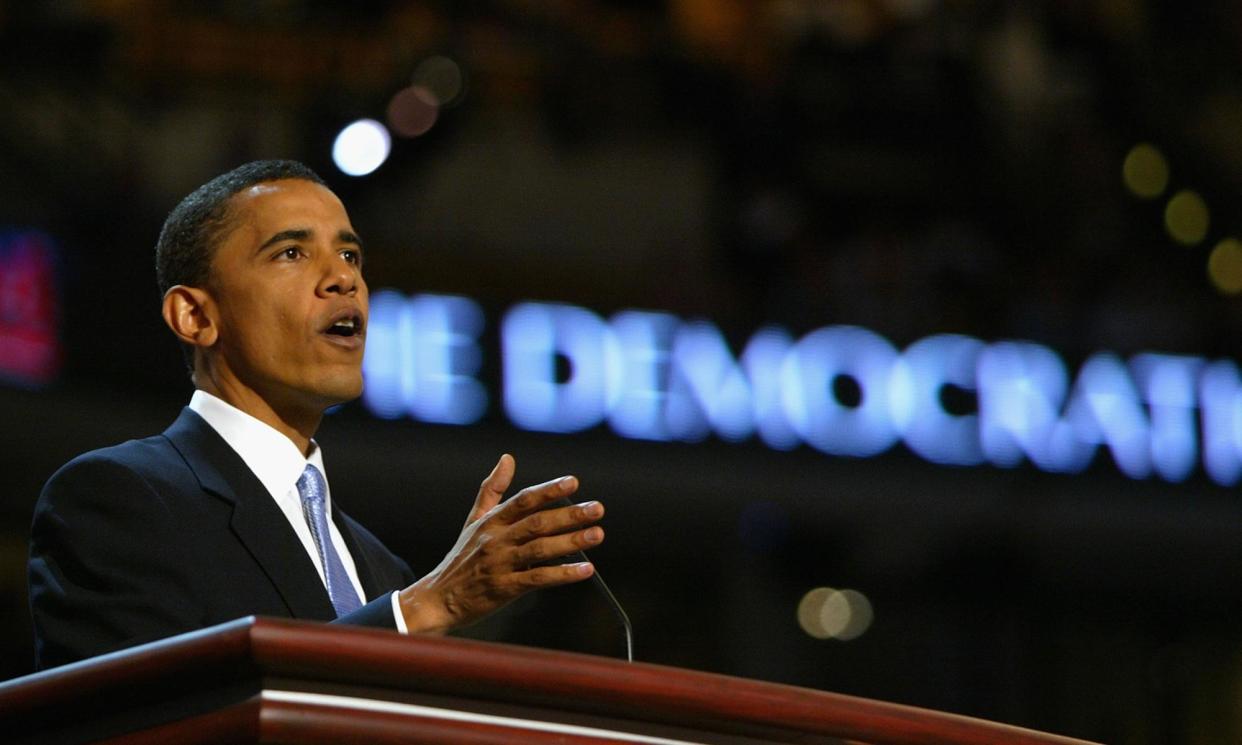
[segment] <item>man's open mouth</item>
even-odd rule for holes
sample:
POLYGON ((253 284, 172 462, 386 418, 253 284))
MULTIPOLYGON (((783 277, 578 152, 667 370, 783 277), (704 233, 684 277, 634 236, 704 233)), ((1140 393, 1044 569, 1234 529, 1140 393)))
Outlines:
POLYGON ((331 335, 345 337, 352 337, 361 335, 363 332, 363 324, 361 316, 357 314, 347 314, 333 321, 323 333, 331 335))

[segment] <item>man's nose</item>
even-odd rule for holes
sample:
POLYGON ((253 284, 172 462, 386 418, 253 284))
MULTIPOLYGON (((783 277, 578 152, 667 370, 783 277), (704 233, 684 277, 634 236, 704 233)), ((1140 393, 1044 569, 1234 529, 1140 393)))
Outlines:
POLYGON ((322 295, 338 294, 349 295, 356 293, 360 280, 357 268, 336 254, 326 265, 317 291, 322 295))

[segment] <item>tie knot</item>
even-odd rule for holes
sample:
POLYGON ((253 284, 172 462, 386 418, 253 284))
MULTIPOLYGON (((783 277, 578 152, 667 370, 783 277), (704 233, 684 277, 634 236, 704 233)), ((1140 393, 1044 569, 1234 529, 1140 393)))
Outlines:
POLYGON ((325 490, 325 485, 323 477, 319 470, 312 464, 307 464, 296 485, 302 501, 322 506, 325 500, 324 494, 325 490))

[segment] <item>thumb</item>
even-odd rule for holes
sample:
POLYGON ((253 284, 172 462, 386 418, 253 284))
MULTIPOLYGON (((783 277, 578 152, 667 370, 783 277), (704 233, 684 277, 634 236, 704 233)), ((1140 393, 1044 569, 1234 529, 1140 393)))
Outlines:
POLYGON ((479 519, 500 503, 511 483, 516 469, 514 457, 506 453, 502 455, 489 475, 482 482, 466 524, 472 523, 479 519))

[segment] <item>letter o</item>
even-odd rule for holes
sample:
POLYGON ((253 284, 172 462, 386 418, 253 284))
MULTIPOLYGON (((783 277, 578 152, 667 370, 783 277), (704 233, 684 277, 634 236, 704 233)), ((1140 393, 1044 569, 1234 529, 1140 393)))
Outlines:
POLYGON ((864 328, 849 326, 831 326, 808 333, 789 351, 782 368, 782 402, 788 419, 803 440, 814 448, 831 454, 864 457, 879 454, 892 446, 898 439, 889 409, 889 381, 899 353, 886 339, 864 328), (847 406, 839 401, 833 391, 833 383, 838 376, 847 376, 856 382, 862 393, 858 406, 847 406))

